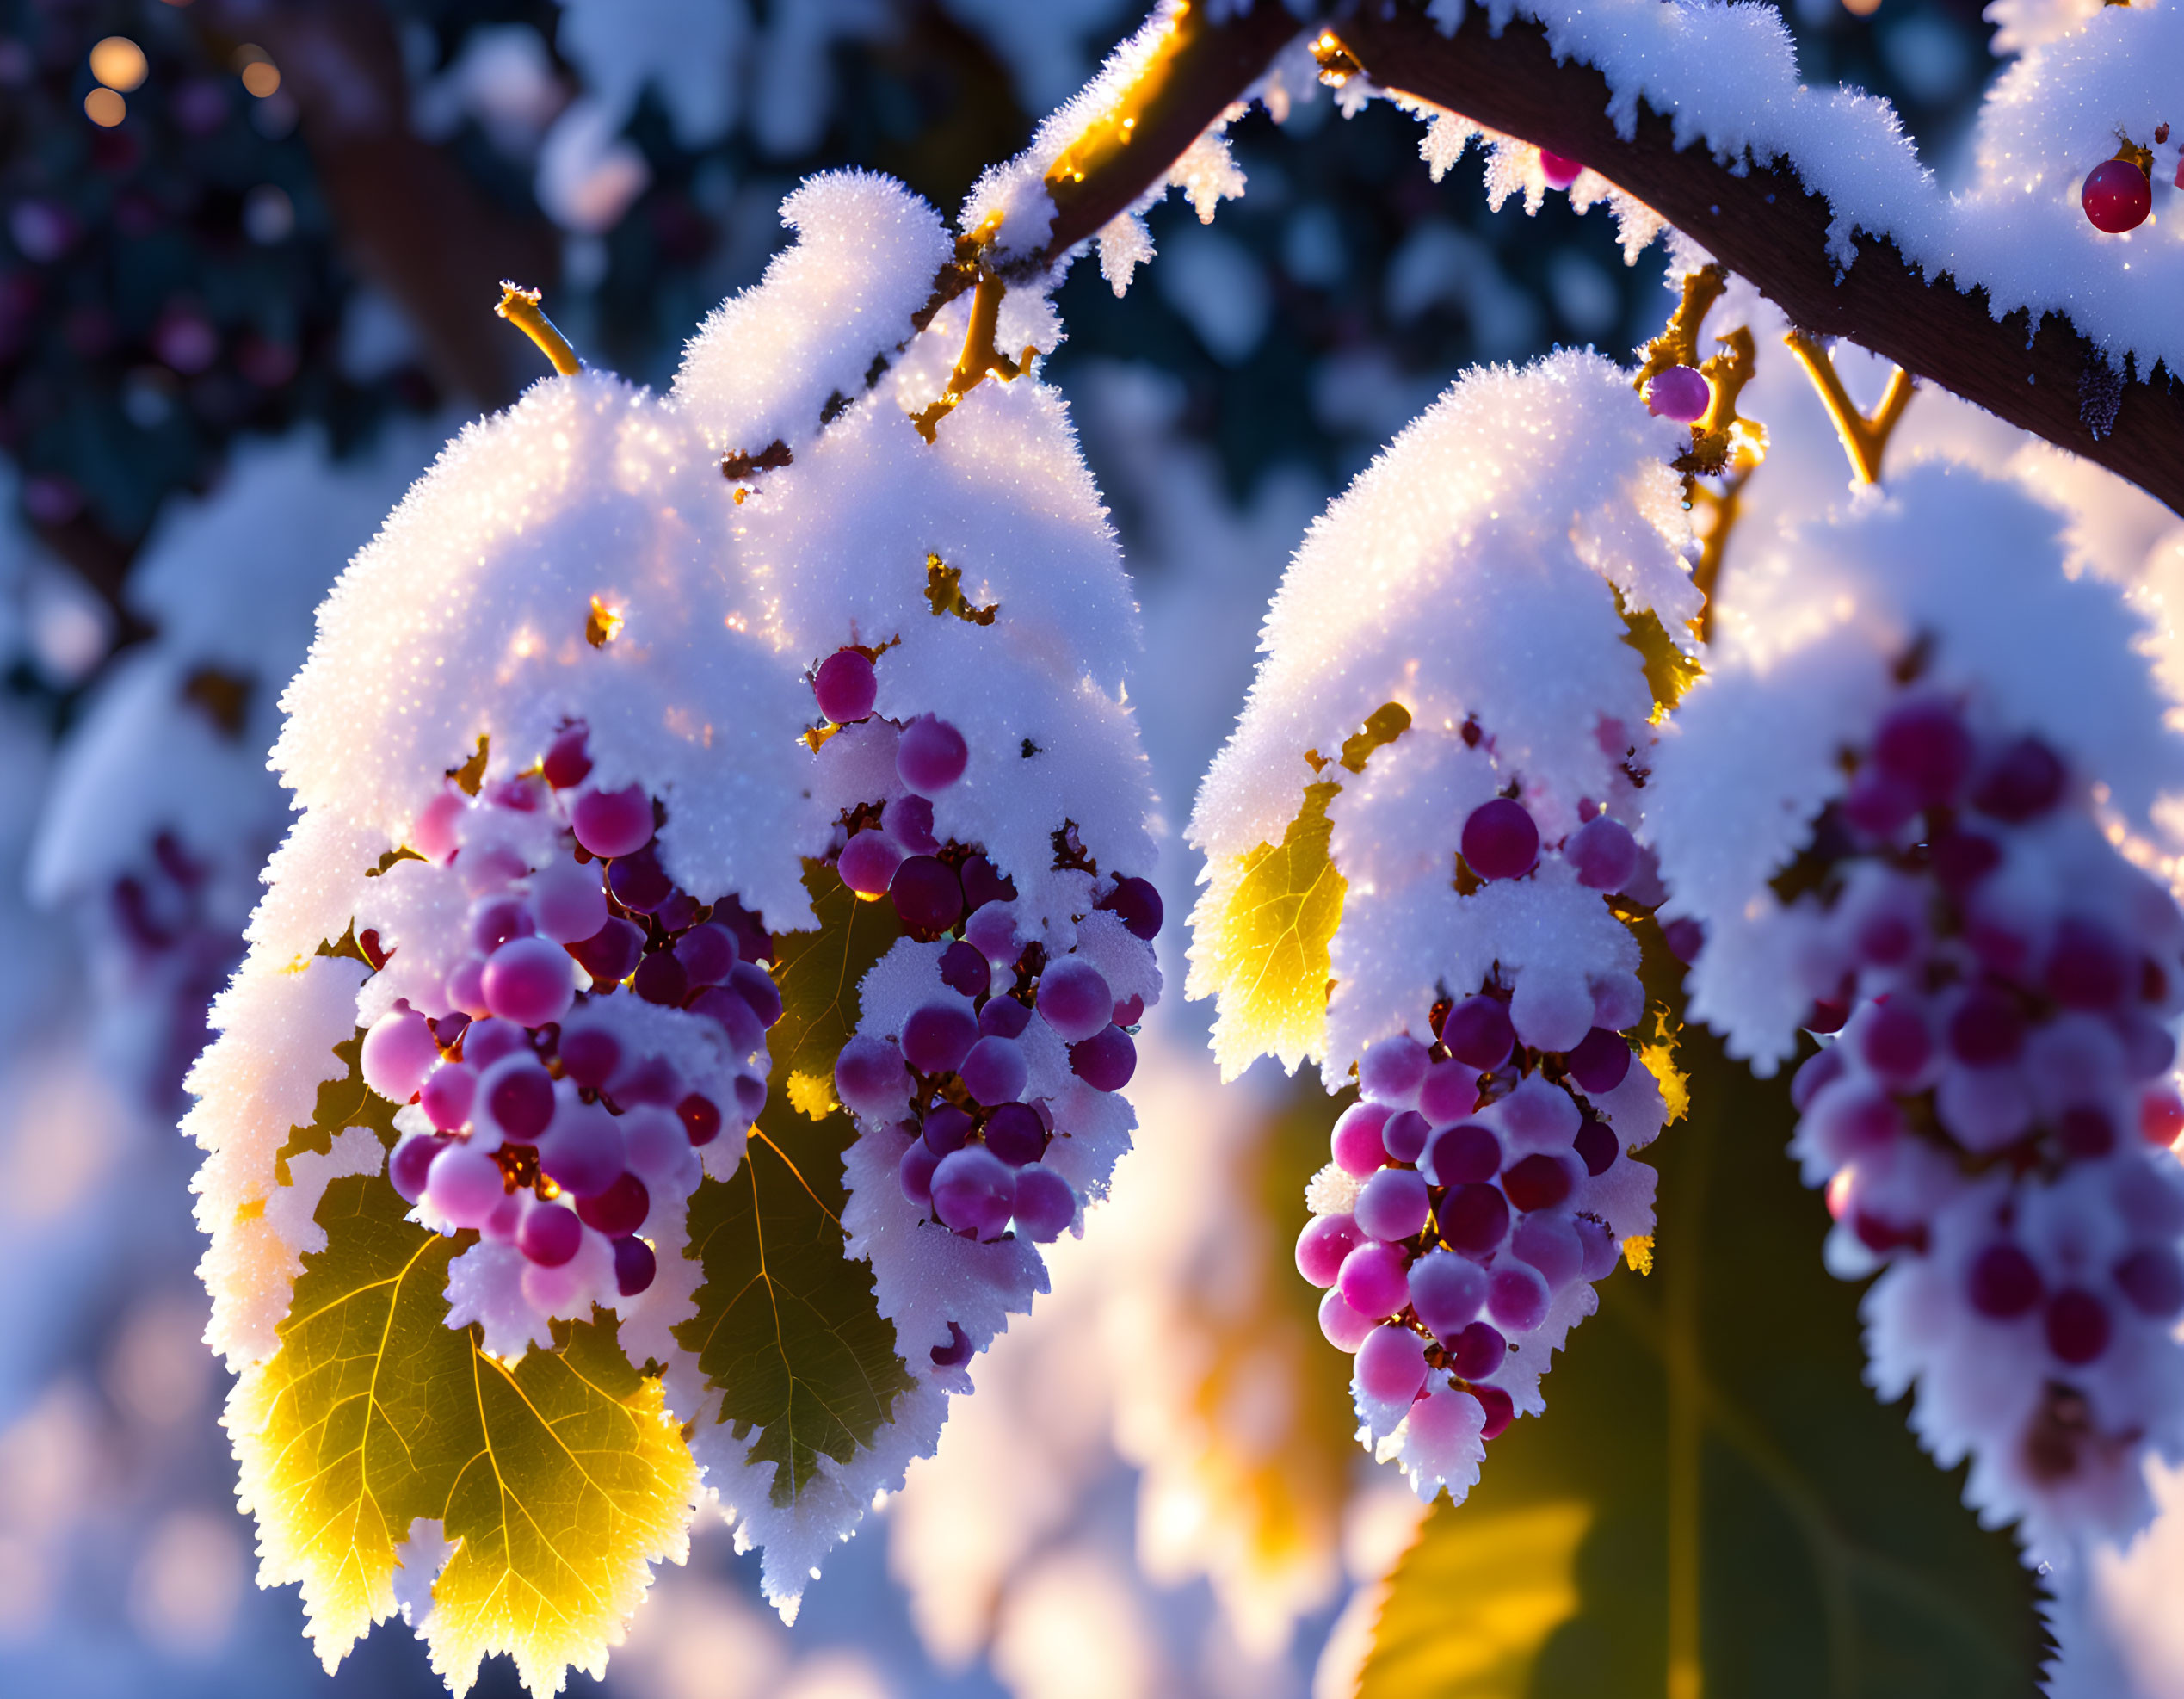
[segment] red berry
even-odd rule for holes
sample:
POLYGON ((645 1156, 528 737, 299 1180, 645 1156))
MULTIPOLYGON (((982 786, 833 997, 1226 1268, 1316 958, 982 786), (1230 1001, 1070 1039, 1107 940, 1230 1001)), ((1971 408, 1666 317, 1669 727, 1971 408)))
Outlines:
POLYGON ((1584 168, 1581 162, 1551 151, 1543 148, 1539 150, 1544 177, 1548 186, 1558 189, 1567 189, 1584 168))
POLYGON ((2147 219, 2151 210, 2150 182, 2147 174, 2129 160, 2110 159, 2095 167, 2086 177, 2082 191, 2082 203, 2088 220, 2105 233, 2120 233, 2135 228, 2147 219))
POLYGON ((2056 1294, 2048 1305, 2044 1319, 2047 1342, 2053 1355, 2067 1365, 2083 1366, 2102 1356, 2111 1340, 2112 1323, 2107 1308, 2095 1295, 2081 1288, 2071 1288, 2056 1294))

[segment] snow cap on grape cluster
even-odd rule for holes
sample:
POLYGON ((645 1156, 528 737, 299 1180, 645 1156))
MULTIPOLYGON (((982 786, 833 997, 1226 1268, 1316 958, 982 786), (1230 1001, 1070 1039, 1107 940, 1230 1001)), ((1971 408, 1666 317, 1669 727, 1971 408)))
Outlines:
POLYGON ((1768 884, 1798 852, 1823 807, 1846 790, 1841 751, 1862 746, 1898 687, 1894 669, 1918 649, 1928 688, 1969 701, 1987 723, 2043 739, 2092 783, 2114 825, 2147 850, 2175 854, 2169 806, 2184 791, 2184 739, 2166 720, 2172 706, 2152 674, 2146 620, 2110 585, 2088 575, 2070 576, 2064 516, 2018 486, 1964 468, 1929 463, 1891 480, 1886 494, 1771 541, 1726 575, 1718 600, 1709 674, 1685 698, 1657 751, 1648 819, 1671 895, 1663 913, 1700 921, 1708 942, 1687 981, 1690 1014, 1723 1033, 1731 1053, 1768 1073, 1792 1053, 1811 996, 1793 967, 1809 926, 1768 884))
MULTIPOLYGON (((1262 629, 1263 661, 1237 727, 1201 787, 1189 837, 1212 861, 1217 895, 1222 864, 1281 837, 1307 785, 1332 776, 1344 781, 1330 807, 1333 861, 1348 882, 1323 1053, 1337 1073, 1375 1039, 1422 1025, 1442 981, 1459 997, 1476 989, 1495 963, 1563 981, 1563 1001, 1584 992, 1584 974, 1633 971, 1636 948, 1598 899, 1552 858, 1534 878, 1459 896, 1451 878, 1460 832, 1471 811, 1514 783, 1548 847, 1613 799, 1631 825, 1639 825, 1625 761, 1643 758, 1653 700, 1616 600, 1633 612, 1650 609, 1686 646, 1699 601, 1685 565, 1688 531, 1670 460, 1688 443, 1680 427, 1650 415, 1623 371, 1592 353, 1561 352, 1526 368, 1494 367, 1469 373, 1394 442, 1314 526, 1293 563, 1262 629), (1330 756, 1390 701, 1410 713, 1410 728, 1352 779, 1335 767, 1316 775, 1305 751, 1330 756)), ((1222 1053, 1231 1071, 1249 1060, 1240 1048, 1222 1053)), ((1194 993, 1215 989, 1200 962, 1194 993)))

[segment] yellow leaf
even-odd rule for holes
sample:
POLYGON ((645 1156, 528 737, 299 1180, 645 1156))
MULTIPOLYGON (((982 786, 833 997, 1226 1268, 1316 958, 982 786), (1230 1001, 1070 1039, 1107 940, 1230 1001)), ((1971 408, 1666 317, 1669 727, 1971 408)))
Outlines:
POLYGON ((1632 1235, 1623 1241, 1622 1250, 1626 1266, 1641 1276, 1650 1276, 1654 1266, 1655 1239, 1653 1235, 1632 1235))
POLYGON ((481 1353, 476 1331, 447 1327, 447 1266, 475 1237, 441 1238, 403 1220, 407 1208, 382 1174, 333 1180, 316 1212, 327 1246, 306 1256, 275 1355, 245 1372, 231 1393, 225 1418, 241 1467, 239 1498, 259 1515, 263 1582, 300 1581, 312 1639, 330 1671, 359 1636, 393 1611, 396 1551, 418 1520, 437 1521, 453 1550, 436 1583, 424 1628, 436 1668, 459 1692, 468 1690, 484 1653, 507 1651, 534 1694, 557 1690, 567 1665, 597 1670, 649 1585, 651 1562, 682 1555, 697 1487, 697 1471, 655 1380, 640 1375, 623 1356, 611 1318, 555 1327, 556 1350, 534 1350, 512 1368, 481 1353))
POLYGON ((1580 1599, 1575 1569, 1579 1548, 1593 1521, 1591 1506, 1579 1500, 1541 1504, 1495 1516, 1470 1515, 1442 1498, 1422 1524, 1416 1541, 1397 1565, 1358 1691, 1361 1699, 1430 1695, 1434 1699, 1510 1699, 1531 1690, 1530 1674, 1550 1634, 1577 1612, 1580 1599))
POLYGON ((814 1121, 823 1121, 839 1107, 829 1077, 808 1072, 798 1071, 789 1074, 787 1090, 791 1106, 799 1113, 814 1121))
POLYGON ((1263 843, 1243 856, 1216 865, 1194 912, 1188 995, 1218 997, 1212 1046, 1225 1080, 1233 1079, 1261 1053, 1274 1053, 1291 1070, 1323 1044, 1330 973, 1330 945, 1340 922, 1347 884, 1329 857, 1331 827, 1326 810, 1340 786, 1325 781, 1306 788, 1303 806, 1278 847, 1263 843))

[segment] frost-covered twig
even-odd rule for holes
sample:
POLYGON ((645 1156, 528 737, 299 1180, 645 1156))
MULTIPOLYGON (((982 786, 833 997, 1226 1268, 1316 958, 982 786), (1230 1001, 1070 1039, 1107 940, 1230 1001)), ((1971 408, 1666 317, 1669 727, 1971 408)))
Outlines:
POLYGON ((1658 212, 1781 306, 1794 321, 1821 335, 1847 337, 2058 445, 2109 467, 2184 511, 2184 399, 2142 355, 2132 382, 2103 346, 2059 310, 2033 323, 2023 307, 1996 318, 1985 288, 1926 281, 1896 240, 1866 238, 1846 269, 1838 260, 1831 202, 1805 185, 1815 162, 1783 156, 1768 164, 1691 144, 1708 114, 1672 118, 1646 101, 1618 102, 1603 71, 1574 56, 1558 63, 1545 26, 1518 16, 1496 34, 1481 9, 1467 9, 1459 27, 1446 35, 1422 6, 1360 8, 1335 26, 1342 46, 1378 86, 1422 99, 1585 164, 1658 212), (2121 394, 2112 419, 2082 398, 2113 385, 2121 394), (1619 135, 1616 113, 1628 105, 1631 135, 1619 135))

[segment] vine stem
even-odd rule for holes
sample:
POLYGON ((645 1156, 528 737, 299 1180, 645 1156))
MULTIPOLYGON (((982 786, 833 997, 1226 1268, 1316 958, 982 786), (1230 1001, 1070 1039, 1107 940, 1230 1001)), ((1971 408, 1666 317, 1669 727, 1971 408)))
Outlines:
POLYGON ((520 328, 550 361, 558 374, 572 375, 582 370, 582 364, 569 342, 540 308, 541 290, 523 287, 503 279, 501 299, 495 309, 496 314, 520 328))
POLYGON ((1859 482, 1877 485, 1885 449, 1915 392, 1916 380, 1900 365, 1891 374, 1882 400, 1872 416, 1860 411, 1849 398, 1829 352, 1805 331, 1793 329, 1782 338, 1808 375, 1826 406, 1859 482))

